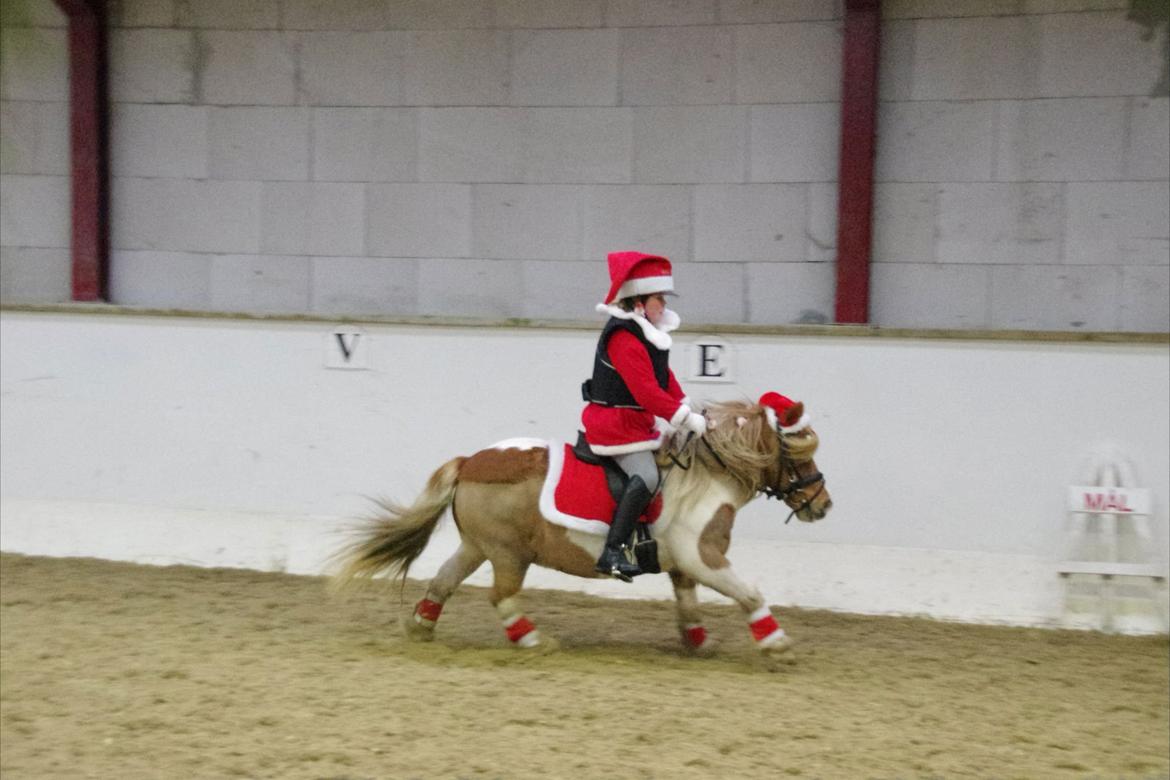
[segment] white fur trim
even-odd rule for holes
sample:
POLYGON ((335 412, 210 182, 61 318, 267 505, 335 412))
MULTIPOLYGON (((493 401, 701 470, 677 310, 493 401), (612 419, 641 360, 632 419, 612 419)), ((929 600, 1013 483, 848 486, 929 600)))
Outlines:
POLYGON ((678 329, 681 324, 681 317, 674 311, 666 307, 662 314, 661 321, 657 327, 659 331, 668 333, 678 329))
POLYGON ((679 327, 681 320, 676 313, 668 309, 664 310, 660 327, 656 327, 643 316, 634 312, 629 312, 618 306, 601 303, 594 307, 596 311, 620 319, 633 321, 639 325, 646 339, 659 349, 668 351, 672 345, 672 339, 669 333, 679 327))
POLYGON ((798 422, 791 426, 781 426, 779 430, 783 433, 794 433, 805 429, 809 427, 811 423, 811 417, 806 413, 804 413, 798 422))
POLYGON ((523 450, 544 448, 550 444, 547 440, 532 438, 519 437, 504 440, 491 445, 490 449, 498 450, 515 449, 519 449, 523 450))
POLYGON ((765 605, 758 608, 749 615, 748 622, 750 624, 766 617, 772 616, 770 611, 769 606, 765 605))
POLYGON ((678 409, 674 415, 669 420, 670 424, 676 428, 680 426, 687 418, 691 413, 690 407, 684 402, 678 409))
POLYGON ((809 427, 811 423, 811 418, 806 412, 797 423, 791 426, 781 426, 775 412, 771 407, 765 406, 764 410, 770 426, 774 429, 786 434, 800 431, 809 427))
POLYGON ((613 300, 621 300, 628 297, 673 292, 673 278, 669 276, 647 277, 628 279, 620 286, 614 296, 613 300))
POLYGON ((647 451, 657 449, 661 444, 661 431, 658 431, 658 436, 654 439, 618 445, 590 445, 591 450, 598 455, 620 455, 634 452, 647 451))
POLYGON ((563 470, 564 460, 564 444, 554 440, 549 442, 548 468, 545 481, 542 487, 539 500, 539 508, 545 519, 554 524, 593 535, 608 535, 609 524, 599 520, 575 517, 562 512, 555 506, 555 491, 563 470))

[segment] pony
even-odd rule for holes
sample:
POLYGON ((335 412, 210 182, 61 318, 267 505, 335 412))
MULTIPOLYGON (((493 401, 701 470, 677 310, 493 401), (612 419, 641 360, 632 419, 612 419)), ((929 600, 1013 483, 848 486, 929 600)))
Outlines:
MULTIPOLYGON (((486 559, 494 571, 489 596, 512 646, 529 649, 556 647, 555 641, 540 632, 523 611, 518 597, 527 570, 533 564, 588 578, 607 577, 593 570, 605 537, 552 523, 541 511, 541 491, 557 444, 534 439, 512 439, 465 457, 454 457, 434 471, 421 494, 409 507, 379 501, 380 511, 358 528, 355 537, 333 557, 340 568, 333 580, 337 588, 392 571, 404 580, 446 510, 451 508, 460 537, 459 549, 443 563, 411 615, 401 621, 408 639, 431 641, 445 601, 486 559)), ((661 514, 649 528, 657 547, 659 568, 670 576, 675 596, 679 634, 684 647, 700 655, 710 654, 711 641, 703 624, 695 589, 699 583, 735 601, 743 610, 756 647, 768 658, 787 652, 794 642, 779 625, 758 589, 741 580, 726 556, 737 511, 760 493, 783 500, 802 522, 823 519, 833 503, 813 458, 820 440, 804 414, 803 403, 792 403, 779 417, 771 407, 741 400, 706 405, 709 430, 699 438, 675 433, 665 436, 656 456, 662 473, 661 514)))

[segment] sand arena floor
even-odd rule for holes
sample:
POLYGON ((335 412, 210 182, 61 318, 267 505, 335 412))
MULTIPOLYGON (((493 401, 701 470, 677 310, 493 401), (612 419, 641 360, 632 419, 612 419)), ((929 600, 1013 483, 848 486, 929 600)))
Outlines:
POLYGON ((404 641, 395 622, 420 593, 421 583, 408 583, 402 608, 397 587, 381 582, 341 602, 327 594, 324 579, 230 570, 146 567, 84 559, 52 559, 0 556, 0 772, 6 780, 26 778, 953 778, 1165 778, 1170 772, 1170 661, 1167 638, 1133 638, 782 610, 781 621, 802 643, 795 663, 770 672, 757 658, 737 608, 710 606, 708 627, 722 643, 715 658, 690 658, 677 642, 671 603, 625 602, 547 591, 525 593, 528 614, 561 642, 560 652, 534 656, 508 647, 482 589, 464 588, 447 604, 434 644, 404 641))

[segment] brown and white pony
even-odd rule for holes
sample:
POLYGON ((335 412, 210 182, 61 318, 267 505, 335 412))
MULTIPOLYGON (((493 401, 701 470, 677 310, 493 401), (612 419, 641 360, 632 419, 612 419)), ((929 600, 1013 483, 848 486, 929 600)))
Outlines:
MULTIPOLYGON (((403 576, 425 547, 440 518, 450 506, 462 540, 458 550, 443 564, 410 618, 403 621, 408 638, 430 640, 445 601, 486 559, 492 563, 494 579, 489 595, 509 640, 517 647, 536 648, 550 645, 523 612, 517 596, 529 566, 535 564, 582 577, 604 577, 593 570, 605 537, 551 524, 540 511, 540 498, 549 463, 549 443, 536 440, 511 440, 468 457, 457 457, 438 467, 413 505, 406 507, 383 503, 382 509, 336 557, 341 567, 334 583, 341 585, 394 570, 403 576)), ((813 458, 819 439, 811 427, 783 432, 802 418, 803 406, 798 403, 777 420, 770 410, 747 401, 710 404, 704 411, 713 426, 703 437, 684 440, 677 435, 660 448, 663 510, 653 529, 662 571, 670 574, 677 601, 678 626, 684 645, 701 653, 710 649, 694 588, 698 582, 736 601, 744 612, 757 647, 767 656, 787 652, 792 643, 771 614, 761 593, 735 574, 726 556, 737 510, 762 492, 784 500, 800 520, 809 522, 824 518, 832 503, 813 458)))

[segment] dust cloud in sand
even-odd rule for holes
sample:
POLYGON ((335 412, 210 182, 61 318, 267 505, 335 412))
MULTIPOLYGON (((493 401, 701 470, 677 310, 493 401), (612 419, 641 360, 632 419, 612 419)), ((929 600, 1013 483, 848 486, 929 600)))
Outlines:
POLYGON ((1004 628, 778 608, 782 625, 800 641, 793 663, 771 668, 758 658, 738 608, 709 604, 707 626, 720 644, 713 658, 693 658, 681 648, 670 602, 612 600, 552 591, 524 591, 526 614, 561 643, 559 652, 532 654, 509 648, 483 589, 464 587, 447 603, 433 643, 406 642, 396 623, 422 593, 423 584, 379 582, 344 599, 329 595, 325 579, 236 570, 141 566, 103 561, 2 555, 0 564, 0 770, 4 778, 595 778, 741 778, 1166 777, 1170 770, 1170 646, 1166 637, 1122 637, 1080 632, 1004 628))

